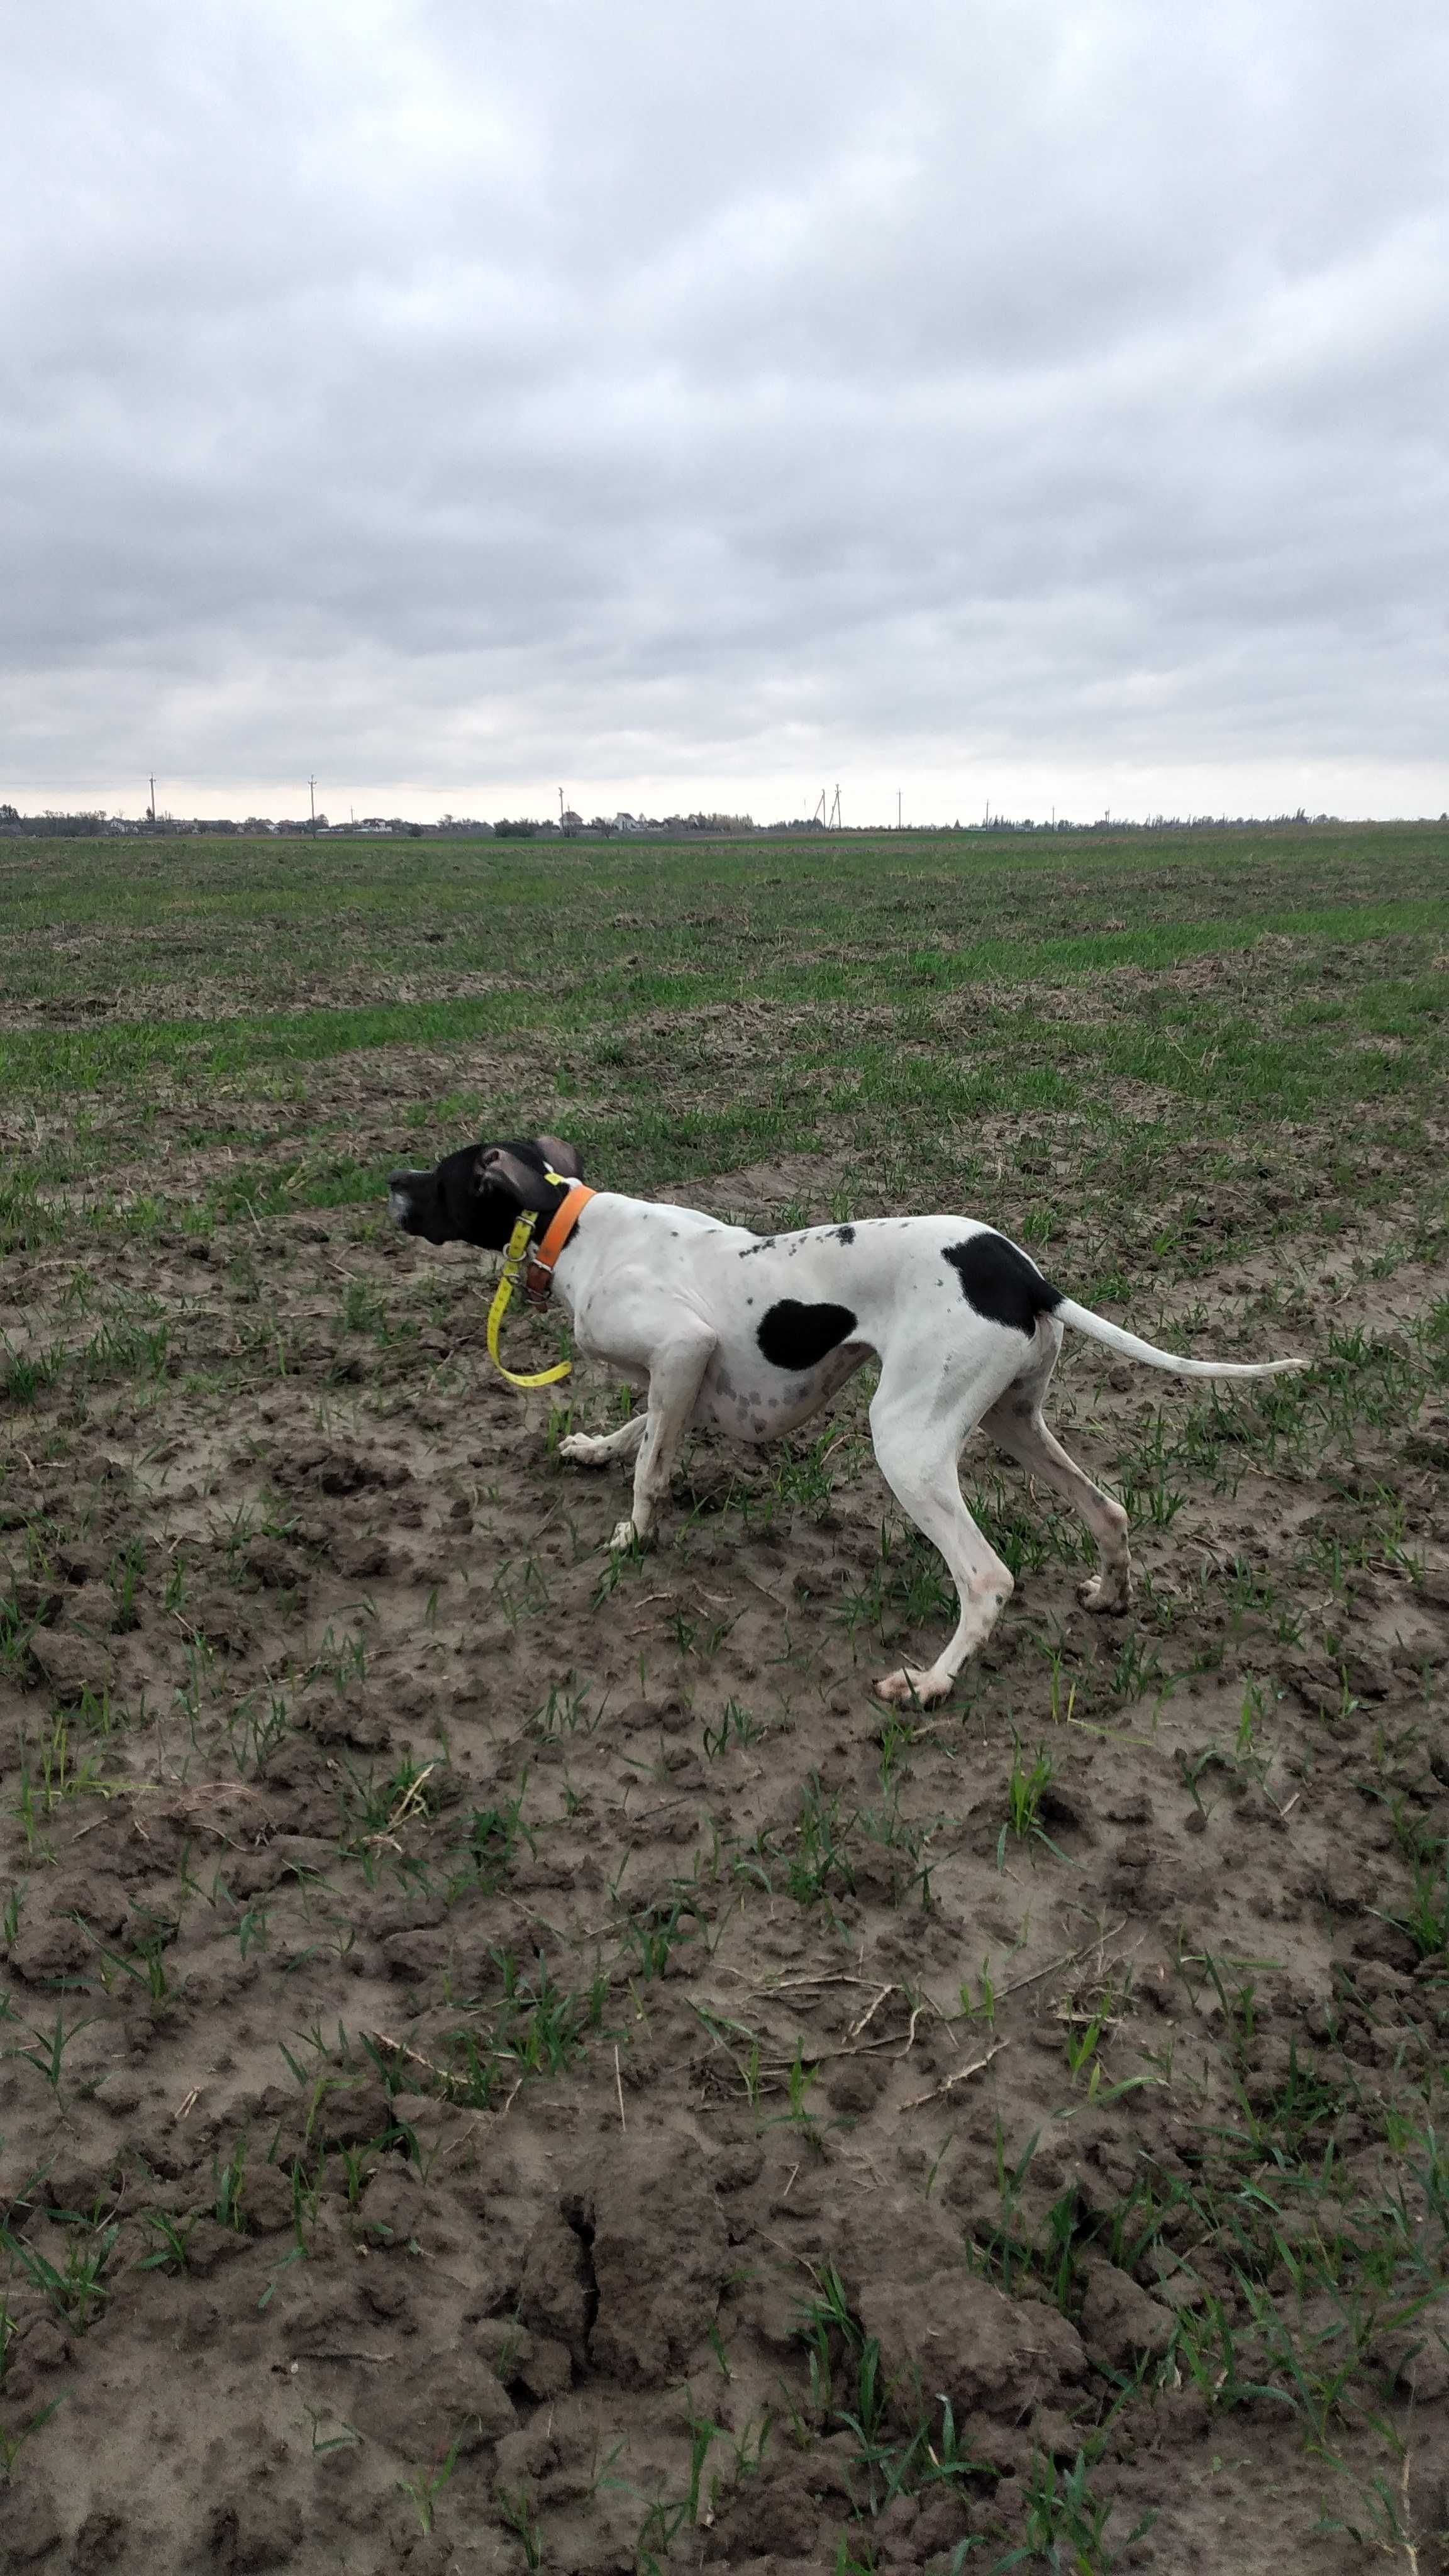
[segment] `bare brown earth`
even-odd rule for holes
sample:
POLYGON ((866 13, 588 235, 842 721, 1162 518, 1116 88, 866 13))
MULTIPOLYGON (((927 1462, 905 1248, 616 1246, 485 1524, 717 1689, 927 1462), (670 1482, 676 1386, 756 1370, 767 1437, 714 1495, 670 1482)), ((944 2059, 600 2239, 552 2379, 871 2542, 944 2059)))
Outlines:
MULTIPOLYGON (((0 1907, 3 1911, 0 2569, 880 2570, 1037 2567, 1279 2571, 1449 2567, 1449 2345, 1440 2087, 1449 1976, 1424 1860, 1449 1834, 1449 1522, 1443 1377, 1372 1413, 1335 1409, 1343 1335, 1413 1339, 1449 1288, 1449 1269, 1403 1259, 1374 1275, 1394 1212, 1215 1261, 1209 1215, 1193 1278, 1131 1319, 1233 1357, 1304 1347, 1323 1367, 1322 1429, 1273 1445, 1251 1404, 1189 1399, 1076 1345, 1055 1413, 1087 1464, 1130 1493, 1140 1582, 1130 1616, 1099 1623, 1075 1605, 1086 1547, 1004 1462, 971 1457, 980 1505, 1020 1566, 1018 1595, 951 1708, 903 1725, 870 1697, 872 1674, 935 1645, 950 1611, 936 1562, 889 1511, 853 1396, 817 1439, 759 1455, 696 1442, 658 1553, 621 1567, 603 1553, 620 1488, 557 1463, 558 1411, 489 1375, 478 1263, 392 1238, 369 1213, 262 1219, 108 1245, 103 1266, 21 1250, 0 1275, 11 1352, 70 1352, 13 1427, 12 1480, 0 1501, 0 1907)), ((758 1215, 904 1202, 805 1157, 676 1194, 758 1215)), ((1033 1187, 1002 1130, 992 1215, 1019 1230, 1033 1187)), ((548 1326, 511 1328, 516 1366, 552 1355, 548 1326)), ((573 1419, 602 1423, 616 1399, 585 1378, 573 1419)))

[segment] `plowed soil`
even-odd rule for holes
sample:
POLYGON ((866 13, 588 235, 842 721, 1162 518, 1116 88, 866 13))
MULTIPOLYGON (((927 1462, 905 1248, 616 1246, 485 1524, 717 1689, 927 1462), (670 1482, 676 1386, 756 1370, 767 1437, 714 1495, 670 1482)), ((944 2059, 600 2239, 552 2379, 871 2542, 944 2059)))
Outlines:
MULTIPOLYGON (((968 1208, 1028 1240, 1045 1191, 1057 1209, 1045 1262, 1064 1287, 1175 1347, 1239 1358, 1305 1351, 1306 1376, 1239 1393, 1170 1387, 1077 1342, 1058 1373, 1055 1426, 1133 1514, 1136 1599, 1109 1621, 1077 1606, 1090 1543, 984 1446, 962 1463, 965 1491, 1018 1576, 1015 1601, 945 1710, 887 1713, 872 1676, 933 1653, 952 1615, 942 1568, 889 1504, 854 1389, 812 1436, 760 1453, 696 1439, 653 1554, 610 1559, 623 1483, 561 1464, 559 1432, 618 1419, 618 1392, 584 1371, 554 1396, 519 1397, 488 1369, 483 1264, 392 1235, 378 1204, 217 1217, 164 1087, 133 1166, 124 1101, 103 1222, 54 1192, 0 1267, 9 1390, 0 1537, 0 2569, 599 2570, 1322 2570, 1449 2568, 1449 2189, 1443 2080, 1449 2009, 1449 1290, 1439 1146, 1421 1103, 1388 1134, 1353 1109, 1267 1126, 1214 1181, 1176 1155, 1152 1168, 1153 1098, 1122 1091, 1102 1157, 1144 1155, 1114 1205, 1080 1109, 982 1121, 968 1208), (124 1221, 141 1176, 171 1207, 124 1221)), ((909 1174, 850 1143, 660 1188, 765 1224, 920 1205, 909 1174)), ((567 1133, 555 1051, 520 1040, 509 1073, 567 1133)), ((386 1151, 382 1060, 348 1063, 363 1128, 386 1151)), ((733 1079, 717 1022, 688 1030, 693 1081, 733 1079)), ((551 1323, 510 1323, 515 1367, 554 1355, 551 1323)), ((491 1058, 458 1051, 454 1086, 497 1079, 491 1058)))

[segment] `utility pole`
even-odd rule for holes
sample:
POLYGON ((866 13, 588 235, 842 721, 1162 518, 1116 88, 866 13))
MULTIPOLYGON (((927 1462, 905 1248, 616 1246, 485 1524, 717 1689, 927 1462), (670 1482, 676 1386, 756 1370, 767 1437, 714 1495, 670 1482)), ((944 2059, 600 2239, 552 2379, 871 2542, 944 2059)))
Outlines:
POLYGON ((311 832, 315 837, 316 825, 315 794, 315 777, 311 776, 308 781, 310 806, 310 826, 311 832))
POLYGON ((560 824, 562 825, 564 810, 564 792, 561 785, 558 790, 559 804, 559 812, 560 824))
POLYGON ((154 828, 156 819, 155 802, 155 778, 152 774, 149 778, 150 798, 148 817, 154 828))
POLYGON ((897 829, 900 830, 902 825, 902 793, 898 789, 897 794, 897 805, 898 809, 897 818, 897 829))

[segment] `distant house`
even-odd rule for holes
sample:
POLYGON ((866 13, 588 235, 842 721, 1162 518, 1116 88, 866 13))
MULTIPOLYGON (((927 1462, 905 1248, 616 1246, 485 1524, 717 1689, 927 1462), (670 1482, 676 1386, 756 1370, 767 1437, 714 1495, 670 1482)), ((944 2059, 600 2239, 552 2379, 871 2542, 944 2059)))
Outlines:
POLYGON ((565 832, 577 831, 583 828, 583 818, 572 809, 566 809, 560 817, 561 827, 565 832))

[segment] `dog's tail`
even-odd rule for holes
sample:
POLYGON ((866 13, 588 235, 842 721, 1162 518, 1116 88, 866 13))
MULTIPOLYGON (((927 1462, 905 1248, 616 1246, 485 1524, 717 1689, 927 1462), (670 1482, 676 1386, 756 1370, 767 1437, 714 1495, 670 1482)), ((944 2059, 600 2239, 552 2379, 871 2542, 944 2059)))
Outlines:
POLYGON ((1099 1316, 1065 1296, 1053 1309, 1057 1320, 1133 1360, 1177 1375, 1219 1378, 1251 1378, 1300 1369, 1307 1364, 1303 1358, 1293 1357, 1260 1364, 1197 1359, 1168 1353, 1099 1316))

